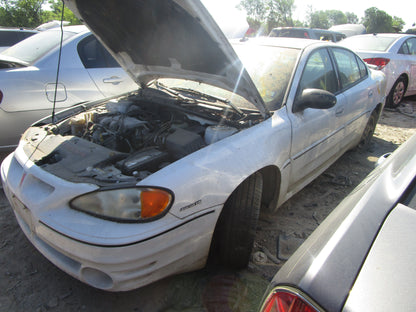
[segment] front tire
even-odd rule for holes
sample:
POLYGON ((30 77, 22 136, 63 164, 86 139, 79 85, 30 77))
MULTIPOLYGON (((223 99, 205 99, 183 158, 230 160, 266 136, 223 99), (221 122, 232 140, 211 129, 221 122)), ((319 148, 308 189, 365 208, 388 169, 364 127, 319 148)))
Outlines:
POLYGON ((234 190, 224 205, 215 230, 211 250, 211 256, 213 261, 228 268, 237 269, 244 269, 248 264, 253 246, 257 223, 259 216, 263 183, 262 174, 256 173, 249 177, 234 190))
POLYGON ((395 83, 392 88, 387 98, 387 100, 386 105, 391 108, 397 108, 400 104, 403 99, 404 95, 406 91, 406 80, 402 77, 400 77, 395 83))

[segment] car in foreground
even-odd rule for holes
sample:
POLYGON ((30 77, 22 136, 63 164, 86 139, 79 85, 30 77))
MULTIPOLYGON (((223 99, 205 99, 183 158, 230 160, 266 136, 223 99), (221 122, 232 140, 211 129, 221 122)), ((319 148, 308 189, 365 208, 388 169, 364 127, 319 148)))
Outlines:
POLYGON ((416 135, 414 135, 385 160, 348 196, 340 204, 296 251, 277 273, 270 284, 261 312, 279 311, 283 312, 290 311, 309 312, 322 311, 414 311, 416 307, 414 299, 416 270, 414 265, 416 228, 416 135), (299 308, 291 310, 289 306, 295 306, 299 308))
POLYGON ((53 106, 59 110, 87 101, 101 99, 135 90, 138 86, 103 47, 85 26, 64 26, 61 60, 59 72, 59 79, 57 84, 57 68, 59 56, 61 33, 59 28, 43 31, 11 47, 0 54, 0 150, 11 150, 17 146, 20 137, 26 128, 34 122, 51 114, 53 106))
POLYGON ((2 162, 1 175, 5 191, 21 227, 31 242, 52 262, 69 274, 94 287, 111 291, 122 291, 139 287, 170 275, 202 268, 210 257, 219 264, 238 269, 246 266, 250 258, 260 206, 274 210, 321 173, 346 151, 358 145, 367 145, 384 105, 384 74, 369 70, 363 61, 351 51, 328 42, 288 38, 263 38, 228 41, 200 1, 126 1, 122 7, 111 1, 82 1, 65 2, 88 25, 119 62, 135 79, 140 87, 136 93, 106 101, 88 102, 36 123, 25 132, 16 151, 2 162), (106 19, 107 12, 111 12, 112 18, 106 19))
POLYGON ((14 28, 0 27, 0 52, 1 52, 12 46, 17 43, 33 35, 38 33, 38 31, 36 30, 20 28, 14 28))
POLYGON ((416 36, 405 34, 371 34, 352 36, 339 43, 342 45, 349 48, 354 51, 368 64, 373 65, 379 70, 385 73, 387 81, 387 92, 386 107, 395 108, 399 106, 404 96, 410 96, 416 94, 416 36))
POLYGON ((340 32, 323 29, 312 28, 290 27, 279 27, 271 30, 269 37, 279 37, 302 38, 319 40, 337 42, 343 40, 347 36, 340 32))

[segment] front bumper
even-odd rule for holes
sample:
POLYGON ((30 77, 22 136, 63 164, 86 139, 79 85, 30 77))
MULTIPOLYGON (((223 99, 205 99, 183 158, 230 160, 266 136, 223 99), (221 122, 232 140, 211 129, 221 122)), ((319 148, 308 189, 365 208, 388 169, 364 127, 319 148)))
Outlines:
MULTIPOLYGON (((217 220, 220 207, 214 207, 184 220, 172 227, 158 230, 160 233, 152 233, 147 237, 142 237, 134 241, 114 244, 102 244, 94 242, 87 242, 61 233, 43 221, 38 216, 36 209, 32 210, 32 206, 36 208, 37 196, 31 203, 27 190, 22 194, 20 188, 25 175, 30 176, 30 169, 23 166, 13 166, 17 161, 12 154, 7 157, 1 166, 1 175, 5 193, 10 202, 20 226, 31 243, 48 259, 58 267, 72 276, 94 287, 110 291, 126 291, 140 287, 174 274, 195 270, 203 267, 207 259, 213 231, 217 220)), ((43 200, 47 200, 55 190, 50 190, 50 194, 46 192, 42 193, 43 200)))

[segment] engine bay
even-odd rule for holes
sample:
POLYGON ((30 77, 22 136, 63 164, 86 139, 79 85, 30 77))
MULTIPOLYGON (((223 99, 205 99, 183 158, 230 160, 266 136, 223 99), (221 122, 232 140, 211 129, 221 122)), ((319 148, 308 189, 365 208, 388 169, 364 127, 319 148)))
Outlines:
POLYGON ((103 103, 53 124, 42 125, 34 128, 26 138, 39 152, 33 154, 33 161, 44 169, 67 180, 76 181, 94 180, 94 183, 103 184, 119 182, 137 182, 166 166, 204 147, 236 133, 261 121, 262 117, 258 112, 241 113, 223 105, 201 101, 179 99, 155 89, 145 89, 136 94, 103 103), (46 131, 44 135, 39 135, 38 130, 46 131))

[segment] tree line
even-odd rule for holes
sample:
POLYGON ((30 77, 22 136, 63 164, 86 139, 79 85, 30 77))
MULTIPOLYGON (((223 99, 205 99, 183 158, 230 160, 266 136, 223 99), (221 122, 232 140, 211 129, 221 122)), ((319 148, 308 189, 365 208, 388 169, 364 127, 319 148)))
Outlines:
POLYGON ((245 10, 248 15, 248 22, 251 28, 256 30, 263 28, 267 32, 276 27, 306 27, 327 29, 335 25, 351 23, 356 24, 360 23, 364 25, 368 33, 393 33, 402 31, 405 23, 401 18, 395 16, 391 16, 385 12, 375 7, 368 8, 364 13, 364 17, 359 21, 358 17, 352 12, 344 12, 337 10, 313 10, 312 6, 309 6, 306 21, 300 21, 292 19, 292 14, 295 8, 295 0, 241 0, 238 7, 245 10))
MULTIPOLYGON (((267 32, 276 27, 292 26, 318 28, 327 29, 335 25, 350 23, 355 24, 360 23, 364 25, 368 33, 395 32, 402 32, 405 23, 401 18, 394 16, 392 17, 385 12, 375 7, 368 8, 365 12, 364 16, 360 22, 358 18, 353 12, 344 12, 337 10, 324 10, 314 11, 311 5, 308 9, 307 20, 303 21, 294 20, 292 14, 295 8, 295 0, 241 0, 238 7, 245 10, 248 16, 247 19, 250 27, 256 30, 263 28, 267 32)), ((0 0, 0 25, 8 27, 21 27, 34 28, 43 23, 53 20, 60 20, 62 16, 62 0, 0 0), (48 9, 44 9, 46 4, 48 4, 48 9)), ((64 9, 64 20, 68 21, 72 24, 80 24, 80 22, 69 9, 64 9)))
MULTIPOLYGON (((62 14, 62 0, 0 0, 0 25, 4 27, 13 27, 34 28, 40 25, 40 24, 48 22, 52 20, 61 20, 62 14), (46 10, 45 7, 49 7, 46 10)), ((70 22, 70 24, 80 24, 80 22, 70 10, 66 8, 64 11, 63 19, 70 22)))

